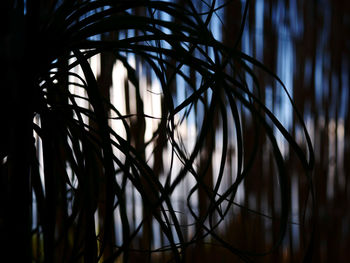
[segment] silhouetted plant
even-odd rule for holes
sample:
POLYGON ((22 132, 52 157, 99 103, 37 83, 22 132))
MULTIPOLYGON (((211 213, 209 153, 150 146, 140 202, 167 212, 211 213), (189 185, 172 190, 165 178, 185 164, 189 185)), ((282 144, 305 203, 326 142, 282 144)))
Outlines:
MULTIPOLYGON (((22 261, 67 262, 112 262, 121 256, 127 261, 133 251, 138 251, 135 241, 141 230, 154 219, 169 244, 153 251, 166 253, 167 257, 177 262, 186 260, 185 254, 189 247, 210 237, 212 241, 249 262, 252 255, 263 255, 280 245, 288 225, 289 201, 288 172, 275 135, 277 129, 296 153, 308 177, 313 165, 312 145, 304 123, 291 101, 304 132, 308 148, 306 154, 259 97, 259 83, 250 65, 259 68, 279 82, 282 89, 287 92, 283 84, 276 75, 255 59, 241 52, 238 46, 244 27, 247 6, 233 46, 225 45, 214 38, 209 28, 211 18, 217 10, 214 0, 205 13, 199 13, 191 0, 181 4, 162 1, 28 1, 5 1, 1 3, 1 61, 7 66, 1 73, 1 109, 3 120, 1 131, 1 234, 1 250, 14 258, 19 257, 22 261), (249 112, 256 129, 256 135, 266 136, 270 142, 279 180, 281 210, 278 242, 267 251, 259 253, 240 250, 222 238, 218 229, 233 205, 238 187, 249 173, 255 159, 259 139, 255 140, 252 152, 246 153, 243 138, 239 107, 243 107, 249 112), (127 82, 137 90, 135 101, 138 111, 124 116, 101 90, 88 61, 95 55, 107 52, 127 70, 127 82), (144 142, 143 136, 137 137, 144 127, 145 118, 154 117, 143 114, 139 73, 127 58, 130 54, 147 66, 162 85, 162 108, 160 125, 149 142, 144 142), (190 176, 197 182, 187 194, 187 207, 196 224, 196 233, 189 239, 185 236, 177 213, 171 201, 171 195, 183 179, 190 176), (144 154, 146 145, 151 143, 165 147, 169 142, 172 162, 176 157, 182 164, 175 177, 171 167, 163 167, 166 183, 161 183, 159 175, 148 163, 144 154), (204 116, 193 149, 185 148, 176 131, 192 108, 203 108, 204 116), (127 185, 131 185, 142 197, 144 209, 149 210, 136 228, 130 225, 131 219, 127 211, 126 193, 127 185), (235 134, 237 154, 236 173, 232 184, 219 194, 227 159, 230 132, 235 134), (208 180, 218 122, 220 122, 223 135, 219 169, 216 181, 208 180), (189 87, 187 97, 175 104, 172 85, 177 76, 182 78, 189 87), (199 215, 191 204, 191 198, 198 190, 206 201, 199 215), (111 112, 122 122, 126 136, 120 134, 110 126, 111 112), (69 90, 72 86, 83 89, 87 96, 81 97, 69 90), (122 245, 117 245, 114 234, 115 229, 122 232, 122 245), (188 66, 199 81, 195 83, 183 69, 188 66), (32 216, 33 209, 32 192, 34 192, 37 215, 32 216), (118 211, 121 225, 114 225, 114 215, 118 211), (99 228, 96 234, 95 212, 102 211, 97 221, 99 228), (253 87, 248 87, 245 78, 253 78, 253 87), (32 218, 39 222, 32 230, 32 218), (81 67, 81 76, 72 70, 81 67), (116 36, 105 38, 101 36, 112 33, 116 36), (127 35, 128 30, 135 30, 135 34, 127 35), (167 142, 155 142, 160 137, 167 142), (80 101, 85 101, 87 106, 81 106, 80 101), (130 118, 136 118, 136 124, 131 122, 130 118), (140 8, 145 12, 134 12, 140 8)), ((151 253, 151 244, 139 249, 151 253)))

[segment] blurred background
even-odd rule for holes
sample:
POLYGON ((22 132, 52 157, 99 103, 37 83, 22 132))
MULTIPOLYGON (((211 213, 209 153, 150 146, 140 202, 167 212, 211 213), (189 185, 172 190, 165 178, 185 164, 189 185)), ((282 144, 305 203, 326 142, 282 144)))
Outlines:
MULTIPOLYGON (((280 77, 304 119, 313 143, 315 154, 315 168, 312 175, 315 192, 315 216, 312 220, 312 207, 307 178, 294 152, 276 129, 275 135, 289 171, 290 197, 290 217, 286 235, 281 246, 265 257, 251 256, 251 260, 258 262, 301 262, 308 250, 308 244, 313 240, 313 250, 309 250, 315 262, 346 262, 350 257, 349 167, 350 157, 349 69, 350 65, 350 1, 341 0, 251 0, 239 48, 245 53, 255 58, 280 77)), ((270 145, 262 135, 256 150, 256 128, 249 113, 238 102, 246 156, 255 151, 257 155, 249 174, 238 188, 233 207, 218 228, 221 236, 239 250, 258 252, 269 251, 279 238, 281 203, 277 176, 270 145)), ((99 83, 121 114, 145 114, 154 118, 129 118, 133 142, 136 149, 141 152, 163 184, 169 176, 178 174, 182 166, 180 159, 173 155, 163 133, 154 139, 154 132, 159 126, 166 125, 162 120, 162 89, 153 72, 138 58, 128 54, 128 61, 138 73, 140 86, 136 88, 126 79, 127 72, 122 63, 105 53, 92 58, 90 62, 99 83)), ((255 66, 250 64, 260 84, 260 98, 303 148, 307 148, 301 125, 286 94, 276 80, 255 66)), ((189 211, 188 203, 199 215, 204 213, 208 204, 207 196, 203 190, 193 188, 197 182, 190 176, 186 176, 173 193, 171 198, 185 237, 190 241, 196 230, 196 221, 189 211)), ((210 23, 214 36, 228 45, 234 46, 239 34, 246 1, 233 0, 224 8, 217 10, 210 23)), ((203 149, 196 161, 197 170, 205 173, 204 183, 215 188, 218 178, 223 140, 222 122, 217 118, 214 135, 206 140, 207 150, 203 149)), ((177 123, 176 137, 183 148, 190 152, 193 147, 202 123, 207 105, 203 103, 178 113, 175 117, 177 123)), ((135 250, 130 259, 139 262, 148 254, 152 262, 164 262, 169 259, 166 254, 156 250, 152 255, 142 250, 151 244, 152 250, 169 245, 156 224, 156 220, 143 226, 133 245, 135 250)), ((240 262, 240 259, 220 246, 208 245, 212 240, 208 237, 202 242, 188 247, 187 262, 240 262)), ((235 181, 237 154, 236 130, 232 128, 232 133, 228 135, 226 163, 218 193, 223 193, 235 181)), ((143 206, 141 197, 131 183, 126 184, 126 199, 131 231, 136 229, 147 214, 143 206)), ((183 79, 179 77, 173 82, 172 93, 174 102, 177 106, 192 92, 183 79)), ((115 231, 116 243, 121 245, 122 239, 120 214, 115 210, 115 231)), ((197 0, 192 3, 205 14, 210 3, 197 0)), ((111 120, 111 124, 118 133, 125 136, 121 122, 117 120, 111 120)), ((105 39, 129 36, 137 33, 130 30, 117 35, 103 35, 105 39)), ((183 67, 183 71, 195 83, 200 81, 190 68, 183 67)), ((72 86, 71 91, 84 97, 84 91, 72 86)), ((250 89, 253 85, 253 79, 247 75, 246 80, 250 89)), ((218 0, 216 6, 226 5, 226 1, 218 0)), ((183 0, 178 0, 178 4, 185 4, 183 0)), ((146 11, 135 9, 141 13, 146 11)))
MULTIPOLYGON (((348 1, 332 1, 328 0, 312 1, 278 1, 252 0, 242 43, 242 49, 249 54, 261 61, 278 75, 286 85, 292 96, 306 123, 313 142, 316 162, 313 177, 316 196, 315 240, 314 262, 346 262, 350 259, 349 244, 349 189, 350 133, 349 91, 350 5, 348 1)), ((300 131, 300 127, 295 123, 295 117, 289 111, 279 89, 273 84, 261 78, 266 103, 298 140, 300 131)), ((284 262, 300 262, 300 252, 304 251, 303 242, 299 237, 302 233, 297 231, 310 231, 310 227, 300 230, 291 225, 285 245, 278 257, 282 257, 284 262)), ((294 171, 291 178, 292 216, 300 214, 304 199, 303 179, 294 165, 295 161, 292 155, 287 154, 290 168, 294 171)), ((263 206, 263 202, 273 203, 273 197, 264 199, 264 190, 269 197, 271 185, 267 183, 266 187, 262 187, 256 200, 256 207, 263 206)), ((267 161, 262 159, 263 164, 267 161)))

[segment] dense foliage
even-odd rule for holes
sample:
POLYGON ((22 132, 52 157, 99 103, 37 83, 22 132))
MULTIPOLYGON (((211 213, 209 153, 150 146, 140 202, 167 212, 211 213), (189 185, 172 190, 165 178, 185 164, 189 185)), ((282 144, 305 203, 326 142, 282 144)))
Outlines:
MULTIPOLYGON (((256 67, 276 80, 283 91, 288 92, 278 77, 258 61, 242 52, 239 47, 247 11, 247 3, 239 29, 231 46, 214 38, 210 28, 210 20, 218 9, 215 1, 206 5, 207 12, 200 13, 192 1, 176 2, 156 1, 29 1, 2 1, 1 6, 1 60, 6 67, 1 73, 1 87, 0 104, 2 116, 1 141, 1 204, 0 227, 3 252, 26 261, 65 262, 112 262, 121 256, 126 261, 133 260, 135 251, 144 252, 151 258, 151 253, 162 252, 168 260, 179 262, 186 259, 186 254, 194 245, 207 242, 222 246, 245 261, 251 261, 251 257, 268 253, 282 243, 289 220, 289 183, 284 158, 276 139, 276 133, 281 134, 295 152, 308 177, 313 165, 312 145, 302 118, 290 100, 304 133, 308 148, 302 149, 288 131, 265 105, 259 94, 259 82, 252 68, 256 67), (239 249, 223 238, 219 230, 232 207, 240 185, 251 172, 261 138, 268 139, 278 176, 281 208, 279 220, 278 237, 275 244, 263 251, 246 251, 239 249), (101 65, 109 65, 100 73, 110 75, 113 63, 120 62, 127 72, 125 86, 134 92, 135 112, 123 113, 119 106, 111 103, 109 92, 111 76, 102 78, 94 74, 88 59, 101 54, 101 65), (161 116, 148 116, 143 110, 145 102, 142 98, 141 71, 139 64, 147 70, 161 85, 161 116), (188 177, 194 178, 195 184, 185 194, 188 212, 195 223, 195 233, 188 235, 172 202, 172 196, 183 180, 188 177), (192 147, 186 147, 178 130, 192 111, 196 111, 197 135, 192 147), (128 191, 130 187, 142 197, 142 219, 137 225, 128 211, 128 191), (246 151, 241 116, 241 107, 250 115, 255 128, 253 148, 246 151), (229 141, 234 142, 237 156, 232 184, 221 190, 229 153, 229 141), (218 175, 209 177, 215 144, 221 144, 218 175), (148 141, 144 139, 146 118, 159 118, 158 126, 148 141), (176 94, 178 77, 186 83, 186 97, 179 103, 176 94), (154 224, 159 228, 165 245, 159 248, 153 245, 154 224), (145 151, 149 144, 153 145, 153 165, 149 164, 145 151), (123 132, 111 128, 111 118, 123 123, 123 132), (167 147, 170 154, 170 166, 165 166, 163 154, 167 147), (190 201, 195 194, 199 196, 199 209, 190 201), (72 87, 83 90, 87 96, 80 96, 72 91, 72 87), (122 240, 117 242, 115 231, 122 232, 122 240), (215 135, 219 126, 222 134, 219 142, 215 135), (180 165, 178 170, 172 167, 176 159, 180 165), (252 79, 253 86, 249 87, 246 78, 252 79), (136 66, 131 62, 130 57, 135 58, 136 66), (117 213, 119 220, 117 224, 114 218, 117 213), (77 67, 81 69, 79 74, 74 71, 77 67)), ((219 8, 226 8, 230 1, 219 8)))

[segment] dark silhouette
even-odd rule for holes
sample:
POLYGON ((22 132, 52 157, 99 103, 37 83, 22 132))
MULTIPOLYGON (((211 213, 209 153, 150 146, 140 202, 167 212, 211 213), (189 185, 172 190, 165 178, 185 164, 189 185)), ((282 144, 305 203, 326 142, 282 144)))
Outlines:
MULTIPOLYGON (((346 235, 339 234, 339 216, 332 223, 332 232, 323 231, 327 202, 332 202, 340 209, 347 199, 346 160, 349 148, 337 148, 349 138, 348 111, 334 106, 344 92, 339 79, 343 76, 342 55, 346 48, 339 38, 343 29, 337 26, 347 17, 346 9, 336 18, 341 3, 330 4, 330 48, 330 76, 338 76, 338 82, 330 78, 329 101, 322 97, 323 116, 317 114, 318 51, 316 44, 317 25, 314 4, 298 3, 297 7, 286 4, 284 9, 304 14, 303 42, 300 32, 291 36, 299 72, 292 75, 294 87, 285 86, 278 76, 285 78, 279 59, 280 35, 274 18, 282 4, 272 1, 235 1, 206 3, 202 1, 28 1, 2 1, 0 5, 1 32, 0 43, 0 57, 5 67, 1 72, 0 107, 2 118, 0 137, 1 176, 0 181, 0 224, 1 254, 20 262, 116 262, 119 258, 124 262, 240 261, 275 262, 308 260, 312 257, 320 261, 336 258, 340 261, 347 257, 330 244, 331 250, 326 256, 322 254, 322 240, 339 238, 346 244, 346 235), (292 113, 287 124, 280 115, 287 111, 292 113), (318 195, 314 195, 312 175, 324 176, 315 178, 318 195), (312 143, 317 146, 315 171, 312 143), (326 188, 331 173, 333 189, 326 188), (92 60, 96 60, 101 72, 94 69, 92 60), (327 129, 317 129, 321 119, 327 129), (329 190, 333 193, 331 200, 325 197, 329 190), (116 84, 113 80, 118 74, 122 76, 116 84), (219 28, 219 38, 214 28, 219 28), (288 98, 288 89, 293 99, 288 98)), ((283 25, 291 31, 297 18, 285 15, 283 25)))

